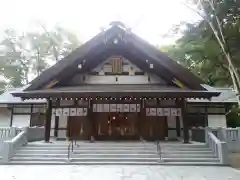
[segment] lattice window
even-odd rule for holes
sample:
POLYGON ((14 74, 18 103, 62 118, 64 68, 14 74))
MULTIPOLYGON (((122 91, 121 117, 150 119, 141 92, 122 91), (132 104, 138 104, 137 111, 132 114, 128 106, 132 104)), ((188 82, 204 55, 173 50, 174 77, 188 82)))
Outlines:
POLYGON ((115 73, 122 73, 123 65, 122 66, 122 61, 121 57, 113 57, 111 58, 112 60, 112 72, 115 73))

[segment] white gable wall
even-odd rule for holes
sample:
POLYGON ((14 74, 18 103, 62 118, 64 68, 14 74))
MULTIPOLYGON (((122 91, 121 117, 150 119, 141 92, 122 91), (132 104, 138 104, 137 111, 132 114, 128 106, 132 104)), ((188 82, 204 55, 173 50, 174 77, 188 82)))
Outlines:
POLYGON ((79 75, 81 74, 77 75, 72 79, 72 84, 77 84, 75 85, 82 84, 165 84, 167 83, 155 75, 151 74, 149 75, 136 75, 132 76, 126 75, 108 75, 104 76, 96 75, 85 75, 85 81, 83 81, 83 75, 79 75), (148 76, 150 77, 150 83, 148 80, 148 76), (116 79, 116 78, 118 78, 117 82, 116 79))
POLYGON ((28 126, 26 127, 30 126, 30 119, 31 115, 13 115, 12 124, 13 127, 24 127, 28 126))
POLYGON ((0 127, 8 127, 10 126, 11 116, 11 111, 5 107, 0 107, 0 127))
POLYGON ((208 115, 208 126, 211 127, 227 127, 226 118, 226 116, 224 115, 208 115))

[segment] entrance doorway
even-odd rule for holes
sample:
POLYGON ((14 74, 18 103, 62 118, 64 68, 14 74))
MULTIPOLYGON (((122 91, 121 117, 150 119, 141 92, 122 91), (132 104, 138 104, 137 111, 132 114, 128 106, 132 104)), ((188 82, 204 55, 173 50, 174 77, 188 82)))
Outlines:
POLYGON ((97 139, 104 140, 135 140, 139 139, 139 137, 137 129, 137 113, 130 113, 116 112, 113 112, 109 113, 102 113, 99 117, 97 121, 98 137, 97 139))

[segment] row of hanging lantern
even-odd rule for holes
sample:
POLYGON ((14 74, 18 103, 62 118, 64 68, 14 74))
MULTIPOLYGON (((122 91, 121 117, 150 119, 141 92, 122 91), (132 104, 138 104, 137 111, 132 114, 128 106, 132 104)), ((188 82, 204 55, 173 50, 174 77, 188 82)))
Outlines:
POLYGON ((113 97, 87 97, 71 98, 65 97, 67 98, 51 98, 51 97, 48 99, 53 100, 81 100, 181 100, 185 98, 181 98, 165 97, 138 97, 140 98, 134 97, 117 97, 119 98, 113 97))

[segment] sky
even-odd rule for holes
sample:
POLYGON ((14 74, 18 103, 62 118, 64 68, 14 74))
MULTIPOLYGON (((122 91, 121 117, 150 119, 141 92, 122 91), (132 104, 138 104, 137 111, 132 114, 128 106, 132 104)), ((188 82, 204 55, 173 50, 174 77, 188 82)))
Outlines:
POLYGON ((39 22, 44 23, 49 28, 59 25, 72 31, 77 34, 81 43, 86 41, 98 33, 101 29, 107 27, 111 21, 122 21, 126 26, 131 28, 133 32, 155 45, 164 45, 173 43, 176 38, 172 37, 164 38, 164 36, 174 25, 178 24, 182 21, 194 21, 198 18, 195 13, 181 3, 183 0, 105 0, 0 0, 1 7, 0 14, 0 36, 5 28, 14 28, 21 32, 22 31, 29 31, 38 30, 39 26, 39 22))

